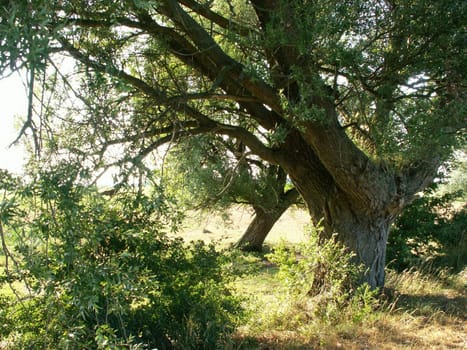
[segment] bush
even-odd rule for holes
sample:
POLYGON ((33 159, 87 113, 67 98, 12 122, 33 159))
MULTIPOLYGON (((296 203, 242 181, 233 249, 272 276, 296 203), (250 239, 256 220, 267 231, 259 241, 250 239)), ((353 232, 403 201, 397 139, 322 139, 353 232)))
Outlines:
POLYGON ((231 295, 226 287, 229 277, 224 267, 226 258, 212 246, 197 241, 186 245, 181 239, 167 237, 163 232, 163 222, 169 219, 157 192, 149 195, 127 192, 112 198, 104 197, 91 189, 74 184, 74 177, 54 174, 42 174, 40 181, 26 191, 25 200, 30 200, 27 217, 13 217, 9 225, 17 233, 17 269, 31 292, 20 304, 15 300, 3 301, 6 312, 0 313, 0 324, 15 324, 14 328, 1 328, 1 337, 12 343, 11 349, 33 349, 37 348, 58 349, 215 349, 234 328, 241 311, 239 301, 231 295))
POLYGON ((333 239, 325 239, 321 238, 322 228, 312 228, 309 232, 309 237, 307 241, 288 248, 282 242, 268 258, 279 267, 278 276, 288 292, 292 302, 300 304, 300 312, 307 314, 306 318, 314 318, 328 325, 332 325, 344 322, 360 322, 373 311, 376 304, 376 291, 372 290, 367 284, 359 285, 363 271, 362 267, 353 263, 353 255, 347 252, 346 248, 333 239))
POLYGON ((387 249, 387 261, 390 267, 398 271, 412 267, 429 263, 436 268, 451 268, 459 272, 465 267, 467 260, 467 252, 465 248, 467 244, 467 210, 466 206, 456 208, 454 204, 458 198, 462 198, 463 192, 458 191, 437 195, 435 186, 426 190, 423 195, 413 201, 396 221, 393 226, 389 237, 387 249))

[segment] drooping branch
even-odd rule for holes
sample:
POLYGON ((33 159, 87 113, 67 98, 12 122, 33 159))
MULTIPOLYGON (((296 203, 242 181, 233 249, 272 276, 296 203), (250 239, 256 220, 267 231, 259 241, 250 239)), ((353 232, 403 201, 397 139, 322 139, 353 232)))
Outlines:
POLYGON ((94 69, 99 72, 106 73, 112 76, 123 80, 137 89, 143 92, 149 96, 157 99, 161 103, 168 101, 165 93, 149 85, 144 81, 129 74, 124 71, 112 66, 106 65, 91 59, 75 47, 64 38, 58 38, 58 39, 64 50, 68 52, 73 58, 89 67, 94 69))
POLYGON ((28 128, 32 131, 34 142, 36 153, 39 149, 39 142, 38 137, 36 133, 36 130, 33 119, 33 102, 35 87, 35 80, 36 68, 34 64, 31 65, 33 66, 29 68, 28 87, 28 104, 27 117, 16 139, 12 142, 10 146, 16 144, 22 137, 26 132, 28 128))

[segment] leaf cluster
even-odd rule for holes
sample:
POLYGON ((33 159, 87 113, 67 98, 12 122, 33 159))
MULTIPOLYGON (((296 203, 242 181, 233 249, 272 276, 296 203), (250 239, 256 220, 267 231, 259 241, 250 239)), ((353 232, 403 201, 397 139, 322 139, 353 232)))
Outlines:
POLYGON ((436 186, 433 186, 424 191, 423 195, 413 201, 396 221, 392 227, 387 246, 387 264, 398 271, 426 264, 436 267, 449 268, 459 272, 467 265, 466 244, 467 211, 462 199, 465 195, 465 189, 440 194, 436 192, 436 186))
POLYGON ((234 204, 258 205, 264 208, 271 208, 278 204, 280 197, 285 190, 286 180, 285 174, 279 167, 270 165, 262 161, 250 153, 242 143, 232 139, 211 137, 206 135, 201 135, 180 141, 168 156, 164 180, 170 191, 185 205, 189 207, 214 208, 222 209, 234 204))

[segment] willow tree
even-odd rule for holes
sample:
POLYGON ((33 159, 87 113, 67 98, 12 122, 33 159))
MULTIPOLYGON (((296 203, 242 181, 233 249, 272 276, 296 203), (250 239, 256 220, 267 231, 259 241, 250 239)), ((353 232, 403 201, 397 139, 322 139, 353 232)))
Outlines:
POLYGON ((253 219, 234 246, 247 251, 261 251, 265 240, 275 224, 286 210, 294 204, 300 204, 298 191, 291 185, 284 170, 279 165, 273 165, 263 161, 247 150, 242 143, 230 138, 199 135, 179 141, 168 157, 165 167, 164 184, 179 199, 177 203, 182 203, 189 208, 199 208, 224 212, 234 205, 241 205, 252 209, 253 219))
POLYGON ((322 218, 326 232, 338 232, 338 237, 367 267, 366 279, 372 287, 383 286, 386 244, 391 223, 416 194, 432 181, 438 168, 461 139, 465 124, 465 33, 466 3, 460 0, 373 0, 367 1, 295 0, 177 0, 2 0, 1 5, 1 62, 4 70, 24 67, 29 71, 30 101, 34 102, 33 87, 41 88, 41 94, 37 94, 46 108, 30 108, 24 130, 33 129, 40 146, 40 136, 52 135, 48 143, 55 149, 68 148, 77 156, 104 167, 110 151, 120 164, 137 165, 158 146, 185 136, 200 134, 224 135, 240 140, 250 152, 285 171, 303 198, 314 221, 322 218), (65 72, 57 72, 59 57, 66 57, 65 72), (79 98, 66 99, 71 90, 79 98), (63 131, 68 127, 74 128, 72 133, 63 131))

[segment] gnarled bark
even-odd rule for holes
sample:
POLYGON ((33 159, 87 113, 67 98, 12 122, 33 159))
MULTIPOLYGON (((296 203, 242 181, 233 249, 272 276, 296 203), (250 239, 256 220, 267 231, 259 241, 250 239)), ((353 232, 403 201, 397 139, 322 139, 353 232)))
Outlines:
MULTIPOLYGON (((386 252, 386 246, 390 226, 395 217, 401 209, 395 203, 383 201, 385 197, 378 198, 376 193, 371 193, 369 189, 362 186, 360 194, 355 191, 349 194, 353 187, 342 188, 327 169, 323 165, 320 159, 299 135, 295 133, 284 144, 285 151, 289 146, 299 152, 287 152, 287 156, 278 158, 280 163, 288 174, 307 205, 312 219, 316 224, 322 220, 325 234, 329 236, 337 232, 337 240, 345 245, 355 256, 355 262, 364 264, 366 272, 362 279, 373 288, 383 287, 385 278, 384 272, 386 252), (372 195, 375 199, 370 201, 372 195)), ((384 179, 378 169, 374 168, 374 176, 379 177, 380 181, 386 181, 389 188, 391 179, 388 177, 384 179)), ((393 194, 394 202, 397 202, 397 192, 395 188, 393 194)), ((389 197, 390 192, 386 191, 384 195, 389 197)), ((370 177, 371 173, 365 175, 370 177)))
POLYGON ((362 277, 363 281, 368 283, 372 288, 383 287, 385 282, 386 247, 390 228, 393 218, 383 212, 365 213, 360 213, 354 209, 356 207, 355 203, 350 202, 337 196, 329 200, 323 222, 326 232, 330 233, 334 232, 338 233, 337 237, 338 241, 344 244, 351 252, 355 254, 355 262, 364 265, 365 273, 362 277))

